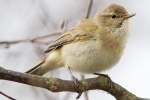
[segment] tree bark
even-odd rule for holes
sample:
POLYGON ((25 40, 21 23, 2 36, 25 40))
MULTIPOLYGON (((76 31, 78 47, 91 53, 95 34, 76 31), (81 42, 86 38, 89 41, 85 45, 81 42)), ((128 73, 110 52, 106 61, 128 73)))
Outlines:
POLYGON ((86 79, 80 81, 82 84, 80 86, 76 87, 74 83, 71 81, 63 80, 56 78, 50 78, 39 76, 23 73, 13 71, 5 69, 1 67, 0 68, 0 79, 5 80, 7 80, 12 81, 29 85, 39 87, 44 88, 50 91, 55 92, 60 92, 65 91, 72 92, 76 92, 80 94, 82 94, 82 92, 90 90, 94 90, 97 89, 102 90, 107 92, 116 98, 116 100, 150 100, 150 99, 148 99, 140 98, 130 92, 116 83, 114 81, 113 84, 111 91, 110 90, 109 83, 106 78, 102 76, 97 76, 99 77, 86 79))

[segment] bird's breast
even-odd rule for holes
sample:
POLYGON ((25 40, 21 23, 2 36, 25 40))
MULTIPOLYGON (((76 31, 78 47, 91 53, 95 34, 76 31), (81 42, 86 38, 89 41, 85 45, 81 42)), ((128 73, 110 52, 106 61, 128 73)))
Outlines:
POLYGON ((62 50, 62 58, 64 62, 66 67, 70 67, 72 69, 70 70, 76 71, 82 73, 89 74, 102 71, 109 69, 113 66, 120 60, 122 53, 123 50, 119 50, 119 52, 115 53, 114 52, 119 48, 111 49, 113 50, 108 50, 102 46, 102 44, 101 40, 93 40, 89 41, 81 41, 69 44, 63 46, 61 50, 62 50))

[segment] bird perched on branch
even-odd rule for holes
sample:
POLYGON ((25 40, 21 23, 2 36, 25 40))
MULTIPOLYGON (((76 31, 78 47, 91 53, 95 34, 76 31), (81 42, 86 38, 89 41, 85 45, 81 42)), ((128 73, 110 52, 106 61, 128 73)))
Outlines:
MULTIPOLYGON (((85 74, 98 74, 98 72, 104 71, 110 69, 118 63, 123 53, 129 33, 129 26, 128 19, 136 14, 128 14, 128 13, 125 8, 119 5, 115 4, 111 4, 106 7, 95 14, 94 18, 86 19, 79 21, 76 26, 71 29, 67 32, 62 35, 57 39, 51 43, 47 50, 44 52, 49 54, 46 58, 42 60, 36 65, 31 69, 26 72, 31 74, 38 75, 43 75, 48 72, 59 68, 64 67, 68 68, 72 78, 75 83, 77 82, 77 79, 73 76, 71 71, 80 72, 78 73, 85 74)), ((99 74, 102 75, 104 74, 99 74)))

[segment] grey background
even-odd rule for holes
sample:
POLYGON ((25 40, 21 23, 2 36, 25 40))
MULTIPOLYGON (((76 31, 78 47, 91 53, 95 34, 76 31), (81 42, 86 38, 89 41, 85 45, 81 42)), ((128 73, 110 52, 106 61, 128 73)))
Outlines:
MULTIPOLYGON (((68 21, 67 30, 75 25, 78 20, 84 19, 88 3, 88 0, 27 0, 0 0, 0 41, 8 41, 22 39, 30 38, 52 33, 58 31, 64 31, 60 29, 60 23, 63 21, 68 21)), ((111 77, 113 81, 119 84, 133 93, 140 97, 150 98, 149 92, 150 88, 150 78, 149 80, 150 72, 150 5, 150 0, 94 0, 90 17, 93 17, 96 12, 108 4, 112 3, 116 3, 121 5, 125 7, 129 13, 136 13, 137 15, 130 19, 130 29, 131 35, 128 42, 123 56, 121 60, 115 67, 110 70, 102 73, 108 74, 111 77)), ((46 55, 42 53, 49 45, 38 45, 27 42, 13 45, 6 49, 4 46, 0 46, 0 66, 4 67, 4 68, 13 70, 23 72, 30 68, 46 55)), ((10 96, 18 100, 74 100, 77 95, 76 93, 70 93, 66 92, 58 93, 53 93, 41 88, 33 87, 18 83, 0 80, 0 90, 10 96)), ((116 100, 111 95, 103 91, 99 90, 88 91, 89 100, 116 100)), ((52 72, 45 75, 51 77, 55 77, 70 80, 70 76, 65 67, 52 72)), ((9 100, 1 95, 0 95, 0 100, 9 100)), ((47 38, 47 40, 52 40, 58 37, 58 36, 47 38)), ((74 72, 74 75, 80 79, 80 74, 74 72)), ((96 76, 90 75, 86 75, 85 78, 94 77, 96 76)), ((84 100, 84 96, 81 96, 80 100, 84 100)))

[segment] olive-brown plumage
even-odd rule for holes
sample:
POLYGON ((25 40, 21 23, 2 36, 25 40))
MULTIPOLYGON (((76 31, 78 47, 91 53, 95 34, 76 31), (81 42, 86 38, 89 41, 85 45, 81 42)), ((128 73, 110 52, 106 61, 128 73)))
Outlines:
POLYGON ((50 54, 44 59, 40 62, 34 67, 28 71, 26 72, 37 75, 42 75, 48 72, 49 71, 54 70, 61 67, 68 67, 73 71, 79 72, 84 74, 90 74, 107 70, 114 66, 116 64, 117 64, 121 57, 123 53, 126 43, 127 39, 129 35, 129 31, 128 18, 129 18, 135 15, 136 14, 133 14, 129 15, 125 8, 119 5, 115 4, 110 4, 95 15, 94 18, 86 19, 79 21, 76 26, 71 29, 67 32, 60 36, 59 38, 52 42, 52 43, 45 52, 46 53, 50 52, 50 54))

